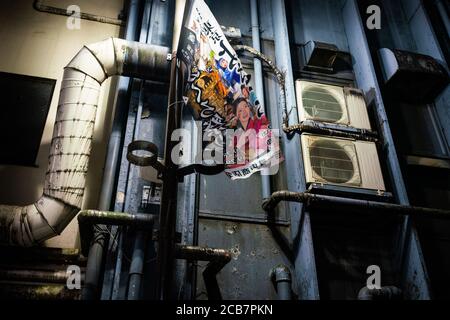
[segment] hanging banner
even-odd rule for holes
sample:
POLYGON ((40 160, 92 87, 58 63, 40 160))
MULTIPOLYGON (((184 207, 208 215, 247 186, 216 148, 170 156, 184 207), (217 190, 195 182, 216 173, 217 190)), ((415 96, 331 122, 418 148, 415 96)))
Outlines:
POLYGON ((186 85, 185 98, 188 106, 192 109, 195 119, 201 121, 204 136, 210 136, 219 131, 225 140, 214 138, 215 143, 224 143, 224 159, 226 166, 225 172, 232 180, 247 178, 256 172, 264 170, 264 174, 275 174, 282 158, 279 147, 277 131, 271 130, 269 121, 262 106, 258 100, 250 82, 250 76, 244 71, 240 60, 225 36, 220 26, 208 7, 203 0, 193 0, 189 14, 182 29, 179 48, 179 58, 186 63, 189 71, 188 81, 186 85))

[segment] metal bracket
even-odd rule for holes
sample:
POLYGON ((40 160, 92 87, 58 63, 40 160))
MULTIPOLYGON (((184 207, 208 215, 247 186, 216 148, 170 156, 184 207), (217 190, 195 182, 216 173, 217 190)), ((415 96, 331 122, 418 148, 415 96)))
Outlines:
POLYGON ((142 141, 136 140, 138 141, 134 141, 128 145, 127 154, 127 160, 134 165, 143 167, 150 166, 156 169, 158 173, 163 175, 166 170, 166 168, 162 163, 158 161, 158 147, 154 144, 150 142, 146 141, 142 141), (150 156, 138 156, 133 153, 135 151, 145 151, 151 154, 150 156))
POLYGON ((200 173, 200 174, 212 176, 212 175, 216 175, 222 173, 225 169, 225 165, 223 164, 211 166, 195 164, 192 164, 178 169, 177 174, 178 178, 182 180, 185 176, 196 173, 200 173))

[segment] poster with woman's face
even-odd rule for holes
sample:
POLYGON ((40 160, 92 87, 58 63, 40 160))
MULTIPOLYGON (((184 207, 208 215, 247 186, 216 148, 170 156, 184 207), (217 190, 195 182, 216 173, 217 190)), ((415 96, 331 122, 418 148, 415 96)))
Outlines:
POLYGON ((190 75, 186 89, 186 99, 197 120, 201 120, 203 131, 214 130, 221 130, 225 136, 226 152, 226 174, 232 179, 239 179, 246 178, 272 164, 278 165, 281 158, 277 139, 273 135, 263 107, 258 100, 251 85, 250 76, 246 74, 238 57, 224 35, 220 26, 203 0, 194 0, 190 11, 190 15, 183 28, 180 43, 181 58, 189 67, 190 75))

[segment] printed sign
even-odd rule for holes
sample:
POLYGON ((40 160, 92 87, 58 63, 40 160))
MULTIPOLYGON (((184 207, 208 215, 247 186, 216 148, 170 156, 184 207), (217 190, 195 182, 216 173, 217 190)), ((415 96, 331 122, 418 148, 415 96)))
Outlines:
POLYGON ((194 0, 188 18, 183 27, 179 45, 180 57, 188 66, 189 74, 185 93, 187 104, 192 110, 196 120, 201 120, 203 132, 220 130, 225 137, 225 160, 226 168, 225 172, 232 180, 246 178, 259 171, 264 170, 265 174, 274 174, 273 168, 277 168, 282 158, 278 144, 278 138, 271 129, 269 121, 262 106, 258 100, 254 91, 250 84, 250 76, 244 71, 240 60, 224 35, 220 26, 208 7, 203 0, 194 0))

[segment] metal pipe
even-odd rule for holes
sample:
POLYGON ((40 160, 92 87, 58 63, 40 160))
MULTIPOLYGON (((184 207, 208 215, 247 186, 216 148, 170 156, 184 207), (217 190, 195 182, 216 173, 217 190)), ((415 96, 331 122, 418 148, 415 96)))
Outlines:
POLYGON ((45 300, 58 301, 65 300, 70 301, 79 300, 80 296, 79 290, 68 290, 65 284, 42 284, 20 283, 20 284, 13 282, 0 282, 0 300, 38 300, 40 301, 45 300))
MULTIPOLYGON (((121 144, 125 123, 129 101, 129 94, 130 78, 126 77, 120 77, 117 87, 113 122, 107 150, 107 154, 104 167, 98 206, 99 210, 110 210, 115 178, 117 171, 121 150, 121 144)), ((97 292, 97 288, 99 284, 100 269, 102 265, 104 253, 104 248, 107 242, 108 237, 108 233, 105 226, 99 225, 99 230, 94 237, 96 240, 92 244, 89 250, 86 274, 91 284, 90 286, 84 287, 82 297, 84 298, 97 296, 97 294, 86 292, 90 290, 97 292)), ((139 9, 141 0, 131 0, 128 7, 128 11, 127 22, 125 32, 125 39, 131 41, 136 40, 136 35, 139 18, 139 9)))
POLYGON ((283 265, 279 265, 271 270, 270 277, 275 285, 279 300, 292 300, 292 292, 291 285, 292 281, 291 274, 289 268, 283 265))
POLYGON ((115 38, 110 39, 83 47, 79 52, 65 68, 62 84, 49 159, 49 164, 45 179, 43 196, 35 203, 25 207, 0 205, 0 240, 19 245, 28 246, 40 243, 54 236, 59 235, 76 214, 81 207, 83 198, 96 116, 96 112, 101 85, 109 76, 120 75, 159 80, 167 77, 168 71, 167 55, 168 48, 138 43, 115 38))
MULTIPOLYGON (((42 0, 35 0, 33 6, 37 11, 42 12, 71 17, 74 14, 66 9, 65 9, 52 6, 44 5, 42 0)), ((118 19, 111 18, 92 14, 81 12, 80 11, 79 16, 82 19, 103 23, 116 25, 121 26, 125 26, 125 21, 118 19)))
POLYGON ((129 272, 128 293, 127 298, 129 300, 139 300, 141 291, 141 286, 143 275, 144 263, 145 251, 147 239, 147 234, 143 231, 137 231, 134 242, 133 253, 130 267, 129 272))
MULTIPOLYGON (((145 253, 147 238, 147 233, 143 231, 137 231, 134 237, 133 250, 131 262, 129 270, 128 287, 127 300, 139 300, 141 292, 141 285, 143 276, 145 253)), ((144 82, 141 82, 138 107, 136 114, 136 121, 134 131, 134 143, 139 138, 140 126, 142 114, 143 106, 144 82)), ((127 159, 130 155, 130 147, 129 145, 128 150, 127 159)), ((131 188, 131 182, 127 187, 131 188)), ((131 194, 131 192, 127 192, 127 196, 131 194)), ((156 149, 155 157, 158 153, 156 149)), ((152 220, 153 216, 151 216, 152 220)))
MULTIPOLYGON (((48 271, 26 270, 0 270, 0 280, 15 281, 23 281, 51 283, 62 283, 66 284, 68 278, 70 274, 65 271, 48 271)), ((81 280, 83 283, 83 274, 81 280)))
POLYGON ((394 286, 385 286, 387 287, 383 287, 380 289, 368 289, 368 287, 365 287, 360 290, 358 294, 358 300, 371 300, 369 301, 376 300, 401 300, 402 298, 402 291, 398 288, 394 286))
MULTIPOLYGON (((104 255, 103 254, 103 250, 106 243, 107 236, 108 236, 106 228, 103 228, 102 232, 95 232, 93 239, 90 243, 90 246, 86 268, 85 279, 83 283, 81 294, 81 300, 94 300, 98 299, 100 293, 99 286, 99 282, 101 271, 101 267, 103 264, 104 255)), ((80 232, 82 239, 81 241, 83 242, 83 233, 80 225, 80 232)))
MULTIPOLYGON (((82 300, 93 300, 97 298, 99 293, 98 288, 103 258, 103 250, 108 232, 106 227, 100 229, 95 232, 92 231, 92 225, 115 225, 135 227, 141 230, 152 230, 155 218, 151 215, 145 214, 133 214, 118 212, 113 212, 90 210, 82 210, 78 216, 78 220, 80 228, 81 239, 82 247, 85 248, 89 237, 94 237, 90 242, 89 256, 86 269, 86 275, 82 291, 82 300)), ((135 270, 134 275, 139 273, 138 269, 139 265, 134 265, 135 270)), ((132 282, 132 286, 136 288, 136 282, 132 282)), ((133 291, 131 296, 136 296, 135 291, 133 291)))
MULTIPOLYGON (((112 129, 109 140, 102 181, 101 190, 99 198, 99 210, 110 210, 111 200, 114 186, 114 182, 120 155, 120 147, 122 139, 125 119, 126 119, 127 110, 129 99, 129 90, 130 78, 126 77, 120 77, 118 83, 116 91, 115 112, 113 120, 112 129)), ((125 40, 132 41, 136 41, 136 35, 139 18, 139 8, 140 0, 131 0, 129 6, 128 11, 127 24, 125 32, 125 40)))
POLYGON ((183 104, 183 89, 185 76, 186 66, 176 55, 175 49, 177 49, 182 26, 186 16, 191 6, 191 1, 185 0, 177 0, 176 3, 172 47, 172 58, 167 113, 164 156, 165 166, 166 169, 163 181, 160 208, 157 259, 157 272, 158 276, 156 286, 156 291, 158 299, 164 300, 171 299, 172 295, 172 285, 175 262, 174 248, 176 237, 177 203, 178 189, 178 177, 177 175, 178 165, 172 161, 172 150, 176 146, 177 142, 171 139, 173 131, 181 127, 183 104))
POLYGON ((153 227, 155 218, 154 216, 146 214, 132 214, 120 212, 114 212, 90 210, 82 210, 78 216, 79 227, 80 229, 82 251, 85 253, 89 247, 89 258, 95 253, 94 259, 88 259, 88 267, 87 278, 91 279, 90 272, 96 272, 98 275, 98 270, 90 269, 92 268, 99 269, 103 258, 103 248, 104 242, 109 234, 109 231, 106 226, 127 226, 142 230, 151 231, 153 227), (93 246, 102 247, 93 250, 93 246), (94 231, 91 226, 95 225, 94 231))
MULTIPOLYGON (((299 297, 303 299, 318 299, 319 293, 317 275, 315 263, 313 242, 309 216, 308 212, 304 212, 301 204, 295 203, 291 203, 286 209, 290 217, 291 224, 291 228, 290 236, 295 252, 293 252, 294 262, 295 280, 294 289, 298 290, 299 297)), ((279 127, 285 126, 289 123, 295 124, 299 123, 293 70, 286 9, 284 0, 271 0, 273 31, 276 64, 285 74, 285 95, 279 95, 280 100, 285 98, 285 102, 279 101, 280 106, 278 110, 279 127)), ((299 157, 302 153, 302 149, 300 139, 300 135, 296 134, 295 135, 283 134, 281 142, 285 160, 283 165, 286 173, 285 180, 288 189, 295 192, 306 192, 306 185, 304 167, 303 161, 299 157)))
POLYGON ((178 49, 178 45, 182 27, 183 19, 184 14, 187 0, 176 0, 175 8, 174 25, 172 41, 172 52, 176 52, 178 49))
POLYGON ((287 127, 284 131, 291 133, 297 131, 301 133, 304 132, 312 133, 322 135, 326 135, 330 136, 347 138, 351 139, 367 141, 378 142, 378 140, 375 133, 364 130, 352 128, 350 132, 338 130, 328 127, 332 125, 317 122, 310 120, 305 120, 300 124, 287 127))
POLYGON ((81 226, 88 225, 97 225, 101 224, 106 225, 112 225, 129 226, 138 228, 141 230, 150 230, 153 226, 155 219, 153 215, 136 213, 136 214, 125 213, 121 212, 114 212, 91 210, 81 210, 78 216, 78 221, 81 226))
POLYGON ((165 149, 165 165, 166 169, 163 181, 159 221, 158 249, 157 256, 158 280, 156 288, 159 298, 163 300, 170 299, 174 269, 174 249, 176 229, 177 204, 178 186, 178 174, 177 176, 178 165, 172 161, 172 151, 177 142, 171 140, 172 132, 181 127, 183 101, 184 65, 176 56, 172 60, 172 66, 168 104, 167 113, 166 134, 165 149))
POLYGON ((387 203, 338 197, 312 194, 308 193, 301 193, 286 191, 279 191, 272 194, 272 195, 269 199, 264 201, 262 206, 265 211, 270 212, 282 201, 296 202, 303 203, 307 206, 313 208, 326 208, 353 210, 361 210, 357 212, 366 213, 375 212, 379 214, 393 215, 394 214, 409 215, 443 219, 450 219, 450 211, 430 208, 416 207, 387 203))
POLYGON ((204 281, 209 300, 222 300, 220 289, 217 282, 216 276, 231 260, 232 256, 230 250, 220 249, 216 249, 204 247, 177 245, 175 247, 175 253, 177 258, 192 261, 209 261, 209 263, 203 272, 204 281))
MULTIPOLYGON (((252 45, 255 50, 261 51, 260 28, 259 23, 258 4, 258 0, 251 0, 250 3, 251 18, 252 40, 252 45)), ((263 71, 262 68, 262 63, 258 58, 254 58, 254 64, 255 86, 256 94, 260 103, 263 108, 265 107, 264 94, 263 71)), ((264 169, 261 173, 262 191, 262 198, 264 199, 269 197, 271 193, 270 178, 268 174, 264 175, 264 169)))
POLYGON ((442 0, 436 0, 435 3, 442 20, 448 35, 450 34, 450 20, 447 9, 449 7, 447 6, 446 8, 446 6, 442 0))

